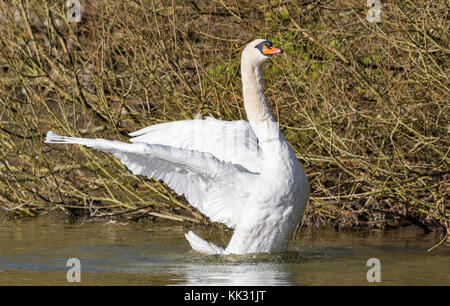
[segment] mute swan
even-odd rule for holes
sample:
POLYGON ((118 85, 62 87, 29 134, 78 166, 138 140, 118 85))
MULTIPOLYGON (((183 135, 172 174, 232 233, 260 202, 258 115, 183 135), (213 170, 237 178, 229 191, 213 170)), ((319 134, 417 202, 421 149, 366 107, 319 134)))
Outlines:
POLYGON ((79 144, 113 154, 136 175, 144 175, 148 177, 162 180, 178 194, 183 194, 189 202, 212 221, 222 223, 234 229, 234 233, 227 247, 223 248, 202 239, 191 231, 184 235, 193 249, 200 252, 210 254, 240 254, 284 251, 291 236, 304 210, 309 197, 309 182, 292 149, 280 131, 277 123, 273 117, 264 97, 262 65, 265 61, 282 50, 272 47, 272 43, 266 40, 258 39, 248 44, 242 52, 241 61, 241 69, 244 103, 248 121, 223 121, 210 118, 203 120, 194 119, 157 124, 131 133, 130 143, 100 139, 90 139, 59 136, 51 131, 47 132, 46 143, 68 143, 79 144))

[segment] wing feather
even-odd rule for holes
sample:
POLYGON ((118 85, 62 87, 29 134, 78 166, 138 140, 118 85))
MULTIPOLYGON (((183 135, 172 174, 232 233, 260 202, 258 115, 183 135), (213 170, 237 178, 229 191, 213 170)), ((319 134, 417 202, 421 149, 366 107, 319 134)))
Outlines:
POLYGON ((261 150, 258 145, 258 140, 253 130, 248 122, 242 120, 236 121, 223 121, 208 117, 203 120, 199 119, 176 121, 158 124, 147 127, 129 134, 134 137, 129 140, 132 142, 138 142, 150 144, 160 144, 180 148, 210 153, 217 158, 234 164, 255 173, 259 173, 262 167, 262 155, 261 150))
POLYGON ((214 222, 221 222, 232 228, 236 225, 237 217, 235 203, 240 203, 247 195, 242 193, 242 184, 251 181, 256 175, 237 167, 233 163, 220 160, 215 157, 211 153, 173 147, 165 145, 141 143, 126 143, 101 139, 91 139, 60 136, 48 131, 45 143, 68 143, 79 144, 113 154, 117 158, 134 174, 162 180, 179 195, 184 195, 191 205, 195 207, 214 222))

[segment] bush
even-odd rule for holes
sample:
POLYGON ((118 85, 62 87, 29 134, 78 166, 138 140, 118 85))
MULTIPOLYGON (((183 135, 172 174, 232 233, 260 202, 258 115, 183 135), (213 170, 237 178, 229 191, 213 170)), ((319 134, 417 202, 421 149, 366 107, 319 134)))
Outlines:
POLYGON ((1 163, 0 197, 3 211, 16 216, 36 216, 58 207, 77 215, 139 217, 150 215, 183 221, 207 222, 203 217, 161 183, 141 177, 135 177, 119 162, 109 155, 78 146, 49 146, 42 143, 46 133, 50 129, 60 134, 127 141, 128 133, 145 126, 168 121, 193 118, 197 114, 228 120, 245 119, 239 71, 240 50, 245 43, 259 37, 268 39, 287 52, 265 65, 266 96, 283 132, 303 164, 311 183, 312 193, 309 207, 301 224, 313 226, 328 224, 340 229, 379 228, 415 223, 426 230, 441 229, 450 232, 449 191, 449 88, 448 9, 444 1, 383 1, 381 23, 371 23, 366 20, 366 0, 340 1, 167 1, 81 1, 81 22, 68 21, 66 1, 26 1, 12 0, 1 2, 0 27, 0 141, 1 163))

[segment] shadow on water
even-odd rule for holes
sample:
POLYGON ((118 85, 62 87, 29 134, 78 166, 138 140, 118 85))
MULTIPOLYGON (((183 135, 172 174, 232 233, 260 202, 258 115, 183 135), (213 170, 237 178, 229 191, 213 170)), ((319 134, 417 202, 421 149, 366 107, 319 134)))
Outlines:
POLYGON ((69 258, 79 258, 81 265, 82 284, 87 285, 281 285, 327 285, 366 284, 367 258, 378 257, 383 264, 383 279, 386 284, 450 284, 450 273, 446 272, 450 256, 449 248, 445 247, 432 254, 427 254, 426 249, 434 243, 433 239, 415 234, 387 236, 370 236, 359 234, 345 234, 325 231, 313 236, 306 234, 300 239, 292 241, 287 252, 270 254, 230 255, 202 255, 191 250, 183 235, 185 228, 178 226, 159 224, 142 225, 131 223, 127 225, 99 224, 46 224, 40 220, 0 223, 0 284, 20 285, 27 284, 61 285, 68 284, 66 274, 69 268, 65 265, 69 258))

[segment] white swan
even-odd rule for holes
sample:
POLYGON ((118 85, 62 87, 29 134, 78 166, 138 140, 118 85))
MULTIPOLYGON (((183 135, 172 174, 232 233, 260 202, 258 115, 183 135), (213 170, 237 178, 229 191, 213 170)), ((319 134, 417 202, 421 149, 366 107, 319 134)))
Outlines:
POLYGON ((293 151, 279 129, 266 102, 264 94, 262 64, 272 56, 282 52, 266 40, 258 39, 248 44, 243 51, 241 59, 241 69, 245 110, 249 121, 222 121, 211 118, 170 122, 150 126, 130 134, 132 143, 126 143, 101 139, 90 139, 59 136, 49 130, 45 143, 69 143, 80 144, 113 154, 136 175, 142 175, 162 180, 176 192, 184 195, 189 202, 212 221, 222 223, 234 229, 234 233, 227 247, 222 248, 204 240, 191 232, 185 235, 192 248, 197 251, 210 254, 239 254, 284 251, 291 236, 304 210, 309 197, 309 183, 293 151))

